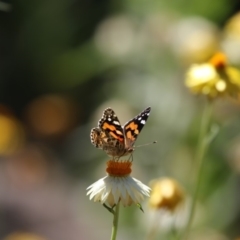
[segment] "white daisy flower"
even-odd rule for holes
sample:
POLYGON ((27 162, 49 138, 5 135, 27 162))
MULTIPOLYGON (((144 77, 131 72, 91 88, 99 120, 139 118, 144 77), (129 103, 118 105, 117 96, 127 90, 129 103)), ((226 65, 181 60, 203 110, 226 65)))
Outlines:
POLYGON ((151 189, 140 181, 130 176, 132 163, 129 161, 124 160, 122 161, 109 160, 107 163, 107 169, 106 167, 107 176, 90 185, 87 189, 88 190, 87 195, 89 195, 91 201, 93 199, 94 202, 100 202, 103 204, 107 203, 108 205, 112 207, 116 205, 120 202, 125 206, 129 206, 134 203, 135 204, 139 204, 143 200, 145 196, 149 197, 149 194, 151 189))

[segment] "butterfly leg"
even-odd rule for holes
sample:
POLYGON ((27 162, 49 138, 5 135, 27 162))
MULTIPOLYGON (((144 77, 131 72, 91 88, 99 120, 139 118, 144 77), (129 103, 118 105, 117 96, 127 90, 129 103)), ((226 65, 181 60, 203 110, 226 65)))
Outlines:
POLYGON ((115 156, 117 155, 113 156, 113 160, 117 162, 119 161, 121 156, 115 156))
POLYGON ((128 161, 133 162, 133 154, 130 154, 129 159, 128 157, 128 161))

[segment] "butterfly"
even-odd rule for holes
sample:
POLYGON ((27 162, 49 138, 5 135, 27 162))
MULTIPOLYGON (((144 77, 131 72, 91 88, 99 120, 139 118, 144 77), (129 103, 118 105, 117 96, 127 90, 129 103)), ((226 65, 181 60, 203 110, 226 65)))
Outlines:
POLYGON ((131 154, 134 150, 134 144, 139 134, 146 123, 150 113, 151 109, 152 108, 148 107, 135 117, 129 121, 123 126, 121 126, 120 122, 114 111, 110 108, 105 109, 101 118, 98 123, 98 127, 92 129, 90 134, 91 142, 94 146, 105 151, 109 156, 113 156, 115 158, 119 158, 131 154))

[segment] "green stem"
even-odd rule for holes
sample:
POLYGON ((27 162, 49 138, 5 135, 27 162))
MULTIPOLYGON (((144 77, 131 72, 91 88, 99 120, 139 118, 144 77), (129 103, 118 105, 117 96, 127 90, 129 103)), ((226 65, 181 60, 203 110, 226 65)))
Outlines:
POLYGON ((173 240, 177 240, 179 237, 178 233, 175 227, 174 226, 171 230, 170 235, 171 233, 171 239, 173 240))
POLYGON ((196 165, 196 170, 195 191, 193 197, 192 206, 191 204, 190 214, 185 231, 183 235, 182 239, 187 240, 191 227, 196 208, 196 205, 200 187, 201 183, 204 166, 204 157, 207 151, 209 145, 211 141, 209 140, 208 131, 210 123, 212 111, 212 102, 208 101, 205 106, 202 118, 202 122, 201 122, 199 138, 197 149, 196 157, 195 161, 197 166, 196 165))
POLYGON ((116 208, 113 215, 114 216, 113 221, 112 231, 111 238, 110 240, 115 240, 117 235, 118 225, 119 214, 120 202, 118 202, 118 205, 117 203, 116 208))

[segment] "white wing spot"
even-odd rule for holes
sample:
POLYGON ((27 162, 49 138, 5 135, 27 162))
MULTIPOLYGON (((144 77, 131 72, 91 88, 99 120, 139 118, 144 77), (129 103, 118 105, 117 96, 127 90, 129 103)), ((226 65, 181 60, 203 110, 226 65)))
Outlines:
POLYGON ((113 120, 109 117, 108 120, 110 122, 113 120))
POLYGON ((117 134, 122 135, 123 135, 121 131, 117 130, 116 129, 117 134))
POLYGON ((138 120, 140 121, 142 118, 143 117, 139 117, 138 120))
POLYGON ((119 125, 121 124, 117 121, 113 121, 113 122, 115 125, 119 125))
POLYGON ((144 124, 147 122, 145 120, 141 120, 141 124, 145 125, 144 124))

